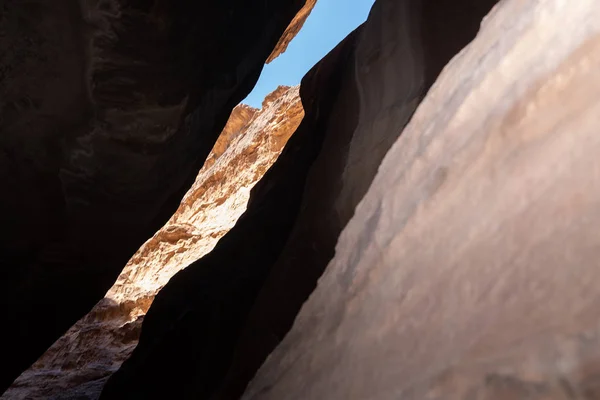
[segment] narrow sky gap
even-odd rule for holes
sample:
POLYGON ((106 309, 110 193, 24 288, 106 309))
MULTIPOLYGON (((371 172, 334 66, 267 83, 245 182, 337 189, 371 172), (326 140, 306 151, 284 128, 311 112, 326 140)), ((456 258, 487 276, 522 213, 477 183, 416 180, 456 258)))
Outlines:
POLYGON ((253 90, 242 102, 256 108, 260 108, 265 96, 281 85, 293 86, 298 84, 307 71, 320 60, 343 39, 359 25, 365 21, 375 0, 318 0, 312 12, 296 37, 291 41, 286 52, 281 55, 269 64, 265 65, 259 80, 253 90))

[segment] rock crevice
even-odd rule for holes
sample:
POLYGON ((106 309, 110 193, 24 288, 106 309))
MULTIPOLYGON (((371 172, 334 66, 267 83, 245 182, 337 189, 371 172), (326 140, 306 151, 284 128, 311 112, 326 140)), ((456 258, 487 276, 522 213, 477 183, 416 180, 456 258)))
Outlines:
POLYGON ((154 322, 146 319, 139 347, 106 386, 103 398, 125 398, 139 391, 140 382, 152 377, 144 392, 148 398, 158 398, 174 387, 184 387, 194 380, 196 387, 177 394, 185 398, 235 399, 242 395, 245 386, 267 356, 287 333, 303 303, 314 289, 318 278, 334 255, 337 238, 354 213, 354 209, 371 184, 381 160, 400 134, 446 62, 475 37, 482 19, 496 1, 402 1, 380 0, 375 5, 367 21, 310 71, 301 84, 301 94, 306 113, 302 123, 278 160, 257 186, 244 216, 213 251, 169 282, 149 312, 154 322), (181 358, 191 344, 175 338, 193 337, 197 357, 181 358), (157 323, 169 320, 174 325, 167 331, 157 323), (168 375, 162 375, 164 365, 171 366, 168 375), (293 202, 285 198, 292 195, 297 197, 293 202))
POLYGON ((242 104, 236 107, 194 183, 174 215, 163 227, 136 252, 102 300, 83 318, 72 327, 39 359, 13 383, 2 399, 50 399, 58 396, 89 399, 97 399, 100 395, 101 384, 128 358, 137 344, 143 319, 156 294, 174 274, 211 251, 217 242, 234 224, 245 209, 250 190, 277 158, 284 145, 299 124, 304 114, 300 100, 298 87, 280 87, 261 111, 242 104))
POLYGON ((120 0, 81 1, 5 0, 0 6, 0 180, 3 189, 0 198, 0 304, 5 328, 0 333, 0 351, 7 371, 0 377, 1 392, 106 293, 132 254, 171 217, 194 180, 224 126, 232 109, 249 93, 276 44, 305 1, 299 0, 138 1, 120 0))
POLYGON ((277 400, 332 399, 596 399, 600 346, 597 312, 599 304, 600 144, 600 3, 593 0, 501 0, 377 0, 367 20, 306 74, 299 89, 281 87, 265 99, 262 110, 239 106, 224 126, 229 112, 255 82, 263 63, 283 51, 314 5, 314 1, 131 2, 123 0, 86 2, 76 11, 71 3, 5 0, 0 13, 0 32, 8 32, 16 48, 0 34, 0 166, 0 177, 8 191, 0 210, 5 289, 0 296, 7 327, 0 338, 10 371, 0 383, 6 384, 103 294, 135 248, 170 217, 188 187, 193 187, 169 223, 142 247, 101 302, 52 347, 11 389, 11 398, 67 398, 138 399, 277 400), (227 182, 233 175, 245 189, 242 203, 227 182), (235 209, 240 220, 225 220, 214 210, 235 209), (66 58, 52 52, 61 44, 66 58), (197 174, 215 140, 214 151, 197 174), (273 149, 284 149, 275 163, 273 149), (144 43, 136 32, 149 32, 144 43), (49 22, 62 22, 54 32, 49 22))

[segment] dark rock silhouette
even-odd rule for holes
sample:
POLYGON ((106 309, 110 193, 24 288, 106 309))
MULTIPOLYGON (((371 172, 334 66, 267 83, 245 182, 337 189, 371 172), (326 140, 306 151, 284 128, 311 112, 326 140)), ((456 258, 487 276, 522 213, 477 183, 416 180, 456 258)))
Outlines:
POLYGON ((0 7, 0 180, 3 188, 0 198, 0 254, 1 276, 0 307, 3 316, 0 346, 5 370, 0 377, 0 392, 103 296, 133 253, 173 214, 214 144, 234 106, 252 89, 264 64, 292 19, 305 3, 301 0, 137 1, 122 0, 86 2, 4 0, 0 7))

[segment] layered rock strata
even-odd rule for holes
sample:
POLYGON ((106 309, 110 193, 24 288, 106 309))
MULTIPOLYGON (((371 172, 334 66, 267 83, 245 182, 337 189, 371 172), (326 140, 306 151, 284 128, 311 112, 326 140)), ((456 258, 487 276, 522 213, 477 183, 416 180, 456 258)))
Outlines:
POLYGON ((317 0, 306 0, 305 4, 302 8, 296 15, 281 37, 273 52, 266 61, 266 63, 270 63, 282 53, 286 51, 288 46, 291 41, 300 31, 316 4, 317 0))

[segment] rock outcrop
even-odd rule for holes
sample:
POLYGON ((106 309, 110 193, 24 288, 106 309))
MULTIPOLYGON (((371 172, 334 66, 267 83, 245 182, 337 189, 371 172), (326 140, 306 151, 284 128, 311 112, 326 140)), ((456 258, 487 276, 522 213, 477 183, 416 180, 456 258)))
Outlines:
POLYGON ((262 109, 258 110, 242 104, 235 108, 201 171, 173 217, 133 256, 103 300, 98 303, 89 314, 80 320, 35 363, 17 379, 1 399, 14 400, 69 398, 86 399, 97 399, 106 380, 131 353, 136 346, 143 318, 156 294, 174 274, 210 251, 221 237, 233 226, 246 207, 251 189, 278 157, 285 144, 300 123, 304 114, 297 87, 280 87, 266 98, 262 109))
POLYGON ((234 139, 239 136, 240 132, 244 131, 248 125, 252 120, 258 109, 249 106, 244 104, 240 104, 234 108, 221 134, 215 143, 209 155, 205 161, 203 167, 205 169, 213 165, 218 158, 227 150, 234 139))
POLYGON ((317 0, 305 0, 305 4, 301 10, 296 15, 281 37, 274 50, 266 61, 267 64, 271 62, 281 54, 285 52, 290 42, 300 31, 316 4, 317 0))
POLYGON ((600 276, 600 157, 600 2, 589 0, 575 2, 505 0, 487 17, 476 40, 449 64, 382 162, 378 174, 337 243, 336 254, 285 339, 262 367, 242 399, 494 399, 598 399, 600 276))
POLYGON ((397 138, 444 65, 474 37, 484 16, 495 1, 403 1, 381 0, 376 3, 366 23, 314 68, 302 81, 301 92, 306 114, 303 122, 272 169, 257 186, 244 216, 211 253, 172 279, 157 298, 145 321, 139 348, 108 383, 103 394, 104 399, 123 399, 142 394, 142 398, 159 398, 172 393, 173 388, 182 388, 173 395, 180 398, 237 399, 259 366, 290 328, 296 314, 315 286, 317 279, 333 256, 337 238, 370 184, 384 155, 397 138), (286 196, 300 197, 292 203, 286 196))
POLYGON ((4 369, 0 379, 0 393, 106 293, 132 254, 168 220, 193 182, 234 107, 250 92, 268 56, 286 46, 278 40, 305 2, 301 0, 254 0, 168 1, 88 0, 84 1, 4 0, 0 6, 0 251, 0 306, 3 328, 0 333, 0 348, 4 369))

